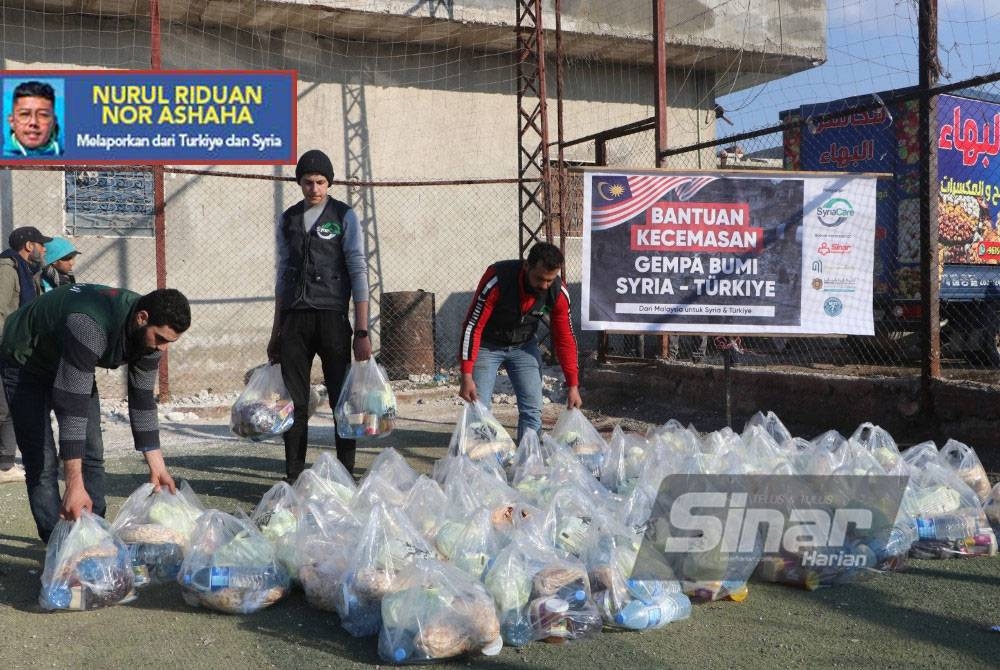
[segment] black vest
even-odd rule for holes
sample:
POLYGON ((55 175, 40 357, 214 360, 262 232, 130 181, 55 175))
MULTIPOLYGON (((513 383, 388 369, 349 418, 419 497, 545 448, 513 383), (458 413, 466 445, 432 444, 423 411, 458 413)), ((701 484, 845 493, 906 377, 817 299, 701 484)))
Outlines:
POLYGON ((19 253, 10 248, 2 252, 1 257, 10 258, 18 275, 19 285, 19 307, 23 306, 33 301, 39 292, 39 287, 35 281, 34 274, 28 263, 21 257, 19 253))
POLYGON ((499 295, 488 321, 484 326, 482 340, 488 344, 499 346, 518 346, 530 340, 535 334, 541 320, 551 314, 561 290, 561 278, 557 277, 545 293, 538 296, 527 314, 521 315, 520 304, 519 276, 523 263, 518 260, 496 262, 493 267, 496 273, 499 295))
POLYGON ((350 299, 351 285, 343 250, 344 228, 344 217, 350 208, 347 204, 328 197, 326 206, 310 230, 305 232, 303 221, 305 202, 300 202, 284 212, 281 222, 283 238, 288 248, 288 264, 279 280, 279 295, 283 309, 322 309, 346 312, 350 299))

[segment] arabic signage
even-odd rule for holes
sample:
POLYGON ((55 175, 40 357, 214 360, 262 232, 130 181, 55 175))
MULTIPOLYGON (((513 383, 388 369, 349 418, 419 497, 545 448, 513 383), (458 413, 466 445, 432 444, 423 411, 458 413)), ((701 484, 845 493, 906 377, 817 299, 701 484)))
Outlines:
POLYGON ((5 130, 1 164, 99 165, 104 164, 293 164, 296 156, 296 79, 293 71, 136 71, 88 70, 32 71, 0 71, 5 130))
POLYGON ((1000 105, 942 94, 937 102, 938 124, 939 230, 939 239, 944 251, 943 262, 948 263, 975 264, 1000 264, 1000 171, 1000 105))
POLYGON ((876 181, 873 177, 825 177, 788 174, 759 176, 698 172, 687 173, 656 171, 599 172, 584 172, 584 258, 582 300, 583 328, 591 330, 783 334, 873 334, 872 298, 876 181))
MULTIPOLYGON (((836 171, 881 173, 892 172, 896 163, 899 141, 897 133, 901 128, 901 122, 884 106, 860 112, 847 112, 846 110, 876 102, 875 98, 868 96, 804 106, 799 110, 806 125, 801 137, 801 163, 793 168, 811 171, 836 171)), ((897 226, 885 224, 896 220, 899 199, 892 181, 882 179, 877 186, 876 220, 882 224, 878 227, 875 266, 875 294, 890 292, 896 283, 899 260, 897 226)))

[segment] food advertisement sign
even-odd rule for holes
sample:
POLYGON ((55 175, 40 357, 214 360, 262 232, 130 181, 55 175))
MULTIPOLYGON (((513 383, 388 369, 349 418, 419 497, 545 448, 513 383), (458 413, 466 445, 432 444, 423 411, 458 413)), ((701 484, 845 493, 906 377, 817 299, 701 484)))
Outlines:
POLYGON ((966 264, 1000 264, 1000 147, 1000 105, 942 94, 937 101, 938 129, 937 140, 939 188, 939 236, 943 263, 966 264))

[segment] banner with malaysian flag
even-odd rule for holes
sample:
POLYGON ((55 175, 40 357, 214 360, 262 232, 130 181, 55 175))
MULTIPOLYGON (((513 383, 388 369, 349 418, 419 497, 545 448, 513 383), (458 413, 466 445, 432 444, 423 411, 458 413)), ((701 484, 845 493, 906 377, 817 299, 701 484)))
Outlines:
POLYGON ((636 170, 624 172, 584 172, 584 244, 582 299, 582 328, 593 330, 793 335, 873 335, 872 300, 874 258, 876 183, 875 176, 786 173, 677 172, 636 170))

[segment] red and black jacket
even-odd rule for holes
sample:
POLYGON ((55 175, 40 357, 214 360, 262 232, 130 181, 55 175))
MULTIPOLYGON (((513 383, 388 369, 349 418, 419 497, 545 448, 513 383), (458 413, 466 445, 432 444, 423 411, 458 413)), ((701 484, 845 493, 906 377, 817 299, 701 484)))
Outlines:
POLYGON ((558 277, 544 294, 535 294, 527 285, 524 263, 517 260, 497 262, 488 268, 481 279, 463 325, 460 347, 460 363, 463 374, 472 372, 481 343, 499 347, 520 346, 533 338, 541 321, 548 317, 554 347, 568 386, 578 386, 578 352, 570 318, 570 301, 568 292, 558 277))

